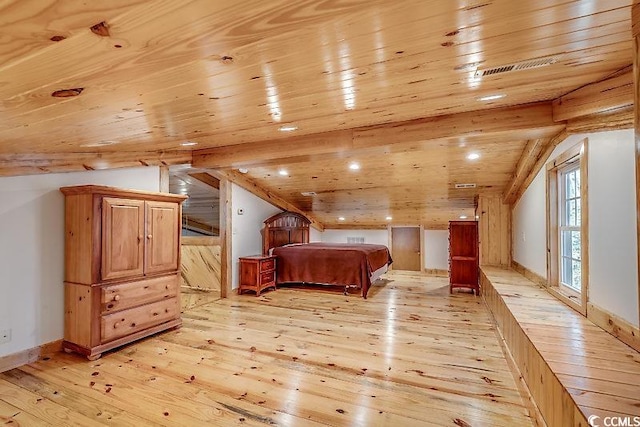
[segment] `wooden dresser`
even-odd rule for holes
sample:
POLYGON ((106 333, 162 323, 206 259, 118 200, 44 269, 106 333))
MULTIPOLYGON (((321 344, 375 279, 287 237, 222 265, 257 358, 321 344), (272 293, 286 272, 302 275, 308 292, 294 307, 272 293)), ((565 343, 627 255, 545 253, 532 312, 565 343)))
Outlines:
POLYGON ((475 221, 451 221, 449 224, 449 244, 450 284, 450 293, 456 288, 464 288, 473 290, 475 294, 479 295, 480 291, 479 285, 478 238, 478 223, 475 221))
POLYGON ((127 190, 102 186, 87 185, 60 188, 65 197, 65 320, 63 349, 85 355, 91 360, 97 359, 103 352, 157 332, 180 325, 179 271, 180 265, 181 204, 187 196, 127 190))
POLYGON ((263 256, 257 255, 253 256, 243 257, 239 258, 240 264, 240 281, 238 289, 238 294, 242 294, 246 290, 250 290, 255 292, 258 297, 261 291, 272 286, 276 290, 276 257, 268 255, 263 256))

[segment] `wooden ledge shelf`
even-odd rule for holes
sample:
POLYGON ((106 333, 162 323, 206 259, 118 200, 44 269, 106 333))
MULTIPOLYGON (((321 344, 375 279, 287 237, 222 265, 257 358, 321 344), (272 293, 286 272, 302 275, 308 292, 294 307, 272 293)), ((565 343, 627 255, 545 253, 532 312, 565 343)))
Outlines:
POLYGON ((496 267, 482 267, 480 277, 484 298, 525 381, 533 398, 548 426, 589 426, 587 420, 592 414, 603 418, 607 416, 640 417, 640 353, 616 339, 608 333, 552 296, 542 287, 533 283, 517 272, 496 267))

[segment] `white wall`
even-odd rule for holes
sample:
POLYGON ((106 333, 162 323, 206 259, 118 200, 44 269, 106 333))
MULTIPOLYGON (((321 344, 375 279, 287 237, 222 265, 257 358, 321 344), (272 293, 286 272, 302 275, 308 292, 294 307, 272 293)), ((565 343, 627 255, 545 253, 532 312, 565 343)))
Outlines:
POLYGON ((448 242, 449 234, 448 230, 425 230, 424 233, 424 261, 425 269, 433 269, 448 270, 448 259, 449 255, 448 250, 448 242))
POLYGON ((239 258, 243 256, 258 255, 262 253, 262 236, 261 231, 264 225, 264 220, 273 215, 283 211, 276 207, 238 186, 233 183, 231 200, 232 202, 232 263, 233 267, 232 274, 232 289, 238 288, 239 274, 239 258), (239 209, 243 209, 243 215, 238 214, 239 209))
POLYGON ((539 173, 525 192, 514 208, 512 216, 512 243, 513 259, 530 270, 541 276, 546 278, 546 200, 545 177, 543 173, 539 173))
MULTIPOLYGON (((550 160, 584 138, 588 138, 589 162, 588 166, 589 188, 589 299, 591 303, 613 313, 635 325, 639 325, 638 306, 637 252, 634 134, 632 130, 623 130, 582 135, 572 135, 557 148, 551 156, 550 160)), ((513 259, 522 265, 546 278, 546 187, 545 169, 543 168, 515 207, 513 213, 513 259)))
POLYGON ((351 230, 344 230, 340 229, 338 230, 333 229, 329 230, 325 230, 321 235, 322 242, 331 243, 347 243, 347 237, 364 237, 364 244, 378 244, 387 246, 389 245, 388 238, 388 232, 386 229, 364 230, 359 230, 355 229, 351 230))
POLYGON ((324 233, 312 227, 310 227, 309 240, 311 242, 321 242, 322 240, 322 234, 324 233))
POLYGON ((589 249, 590 253, 589 272, 589 300, 594 304, 621 317, 638 326, 638 296, 635 167, 635 151, 633 130, 612 132, 589 135, 589 164, 588 168, 589 190, 589 249))
POLYGON ((62 186, 96 184, 151 191, 159 191, 159 171, 157 167, 139 168, 0 178, 0 278, 0 330, 11 329, 12 339, 9 343, 0 344, 0 357, 34 347, 63 338, 64 316, 63 298, 64 258, 64 198, 58 189, 62 186))

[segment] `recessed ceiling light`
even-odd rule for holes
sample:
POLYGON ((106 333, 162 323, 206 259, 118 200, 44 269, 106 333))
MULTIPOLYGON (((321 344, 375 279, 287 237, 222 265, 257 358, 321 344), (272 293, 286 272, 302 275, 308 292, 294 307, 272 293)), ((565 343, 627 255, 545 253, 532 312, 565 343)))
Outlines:
POLYGON ((462 219, 466 219, 469 218, 465 215, 462 215, 458 218, 462 219))
POLYGON ((180 144, 182 145, 180 146, 194 146, 198 144, 197 142, 188 141, 180 144))
POLYGON ((284 132, 289 132, 294 131, 298 129, 298 127, 293 125, 286 125, 279 128, 279 131, 284 132))
POLYGON ((345 217, 339 217, 338 220, 341 221, 345 221, 345 217))
POLYGON ((468 160, 476 160, 480 158, 480 154, 476 153, 470 153, 467 157, 468 160))
POLYGON ((490 95, 481 97, 476 100, 480 101, 490 101, 500 99, 505 97, 507 95, 503 94, 497 94, 493 95, 490 95))
POLYGON ((349 169, 354 170, 358 170, 360 169, 360 165, 356 162, 353 162, 349 165, 349 169))
POLYGON ((391 216, 387 216, 386 219, 388 221, 392 220, 392 217, 391 216))
POLYGON ((279 175, 283 176, 287 176, 289 175, 287 170, 283 169, 279 170, 279 175))
POLYGON ((243 174, 244 174, 248 173, 248 169, 246 168, 239 168, 238 171, 243 174))

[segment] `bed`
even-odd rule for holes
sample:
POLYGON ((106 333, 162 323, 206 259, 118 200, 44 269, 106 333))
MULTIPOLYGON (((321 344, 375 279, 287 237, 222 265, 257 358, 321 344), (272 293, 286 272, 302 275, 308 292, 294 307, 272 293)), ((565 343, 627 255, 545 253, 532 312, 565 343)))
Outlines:
POLYGON ((308 229, 309 221, 304 216, 290 212, 283 212, 266 220, 263 232, 263 248, 266 253, 277 256, 276 269, 276 285, 296 283, 344 286, 345 295, 349 289, 358 289, 365 299, 372 283, 384 273, 392 261, 388 248, 384 245, 356 244, 308 243, 309 235, 308 229))

